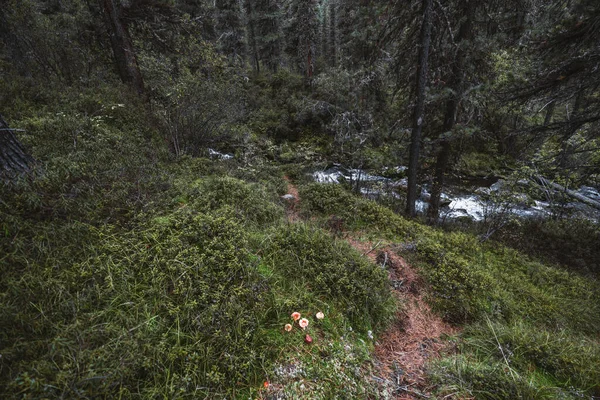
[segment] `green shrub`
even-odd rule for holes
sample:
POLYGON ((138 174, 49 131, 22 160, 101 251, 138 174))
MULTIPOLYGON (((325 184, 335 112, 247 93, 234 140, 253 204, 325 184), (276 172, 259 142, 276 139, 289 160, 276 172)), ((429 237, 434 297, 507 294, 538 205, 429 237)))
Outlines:
POLYGON ((467 356, 458 355, 435 362, 431 369, 433 383, 440 385, 438 392, 441 397, 451 396, 455 398, 470 398, 495 400, 514 399, 532 400, 537 399, 575 399, 577 396, 554 386, 545 376, 538 376, 536 380, 531 380, 529 376, 522 376, 502 363, 489 360, 480 361, 474 360, 467 356))
POLYGON ((600 276, 600 246, 596 246, 600 241, 600 229, 598 224, 585 220, 568 218, 564 219, 524 220, 510 224, 499 231, 498 240, 506 245, 513 247, 525 253, 552 263, 558 263, 566 266, 571 269, 596 276, 600 276))
POLYGON ((463 322, 475 319, 487 308, 486 293, 491 284, 488 276, 456 252, 449 250, 433 240, 429 240, 417 243, 418 255, 426 262, 421 264, 421 271, 428 284, 430 301, 434 307, 446 320, 454 322, 463 322))
POLYGON ((343 221, 345 226, 353 230, 369 229, 390 238, 396 238, 400 237, 406 240, 412 239, 423 232, 421 225, 408 221, 387 208, 373 201, 362 198, 347 191, 340 185, 312 183, 299 188, 302 207, 303 212, 308 215, 323 216, 336 216, 343 221))
POLYGON ((461 355, 453 356, 435 363, 432 372, 435 379, 445 391, 455 388, 475 394, 477 398, 529 398, 533 399, 548 398, 581 398, 584 393, 600 389, 600 373, 596 367, 600 362, 600 351, 595 341, 583 337, 562 332, 551 332, 525 322, 508 324, 489 322, 470 326, 460 335, 465 338, 460 349, 461 355))
MULTIPOLYGON (((2 308, 2 363, 4 392, 34 397, 85 396, 98 397, 129 396, 135 391, 146 397, 194 397, 207 388, 212 392, 236 390, 234 382, 247 385, 260 376, 263 350, 255 335, 265 307, 264 295, 267 287, 248 251, 246 235, 231 209, 225 208, 211 214, 198 214, 185 207, 167 216, 155 218, 125 234, 117 234, 109 227, 88 234, 89 242, 84 240, 88 257, 80 261, 62 258, 59 253, 48 253, 37 263, 20 269, 21 278, 12 274, 9 291, 3 302, 12 306, 2 308)), ((14 255, 13 260, 21 264, 25 261, 14 255)))
POLYGON ((280 221, 283 216, 283 208, 272 202, 276 197, 267 193, 262 186, 254 184, 249 184, 241 180, 229 177, 212 177, 195 182, 191 187, 187 189, 188 196, 196 209, 209 211, 216 210, 226 205, 232 207, 236 212, 239 218, 259 224, 267 224, 280 221))
POLYGON ((340 185, 312 183, 299 188, 299 194, 302 200, 302 204, 303 212, 310 215, 335 215, 345 219, 350 219, 355 214, 354 211, 355 200, 354 196, 345 190, 340 185))
POLYGON ((265 250, 265 262, 272 264, 275 273, 287 279, 296 288, 290 287, 290 292, 308 292, 325 301, 334 303, 354 326, 365 331, 385 324, 391 315, 393 301, 391 295, 386 271, 362 257, 345 242, 336 240, 323 231, 301 224, 295 224, 281 228, 273 234, 265 250))
POLYGON ((260 185, 262 191, 271 195, 271 199, 275 200, 276 196, 284 195, 287 191, 287 184, 283 178, 283 173, 279 167, 265 164, 255 167, 239 167, 229 173, 236 178, 251 183, 256 183, 260 185))

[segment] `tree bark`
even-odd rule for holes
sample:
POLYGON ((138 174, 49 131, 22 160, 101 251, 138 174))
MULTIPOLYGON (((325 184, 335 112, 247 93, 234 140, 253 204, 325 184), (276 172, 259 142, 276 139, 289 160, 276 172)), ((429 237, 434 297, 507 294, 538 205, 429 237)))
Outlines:
POLYGON ((423 0, 423 21, 421 26, 419 56, 417 72, 416 89, 417 98, 413 112, 413 126, 411 136, 411 141, 409 154, 408 177, 408 188, 407 195, 406 214, 413 218, 416 214, 415 204, 417 197, 417 175, 419 164, 419 154, 420 150, 422 129, 424 118, 425 91, 427 84, 428 65, 432 23, 432 0, 423 0))
POLYGON ((0 114, 0 177, 6 177, 10 178, 29 171, 34 160, 25 150, 19 142, 13 132, 0 114))
POLYGON ((122 6, 119 0, 99 0, 100 6, 104 12, 105 20, 109 33, 112 48, 119 75, 122 81, 132 87, 139 95, 143 95, 145 92, 142 75, 138 64, 136 55, 129 32, 122 19, 122 6))
POLYGON ((431 198, 427 214, 429 223, 437 223, 439 216, 440 202, 446 174, 449 168, 451 151, 451 139, 450 134, 456 123, 461 98, 464 92, 464 79, 466 59, 468 54, 468 48, 473 35, 473 21, 475 16, 476 4, 476 0, 464 0, 460 6, 465 10, 465 15, 458 32, 457 41, 458 48, 448 83, 449 88, 452 90, 452 94, 446 103, 446 109, 443 127, 443 137, 441 141, 440 149, 436 158, 435 174, 431 194, 431 198))

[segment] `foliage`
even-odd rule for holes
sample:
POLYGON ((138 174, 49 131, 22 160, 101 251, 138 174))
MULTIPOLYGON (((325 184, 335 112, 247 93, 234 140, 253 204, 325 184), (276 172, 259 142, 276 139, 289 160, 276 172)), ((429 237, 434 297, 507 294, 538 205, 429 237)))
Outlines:
POLYGON ((457 393, 484 398, 520 397, 525 398, 553 398, 558 395, 568 398, 597 390, 599 379, 594 367, 598 358, 596 334, 600 331, 600 285, 595 277, 585 278, 555 265, 547 265, 534 260, 517 251, 493 242, 481 243, 475 235, 457 232, 451 233, 426 227, 412 221, 407 221, 381 206, 348 193, 339 185, 310 184, 301 188, 301 197, 305 199, 305 211, 326 221, 329 216, 336 215, 346 219, 345 229, 358 230, 362 233, 391 241, 399 253, 417 266, 427 284, 426 297, 435 310, 451 322, 465 324, 465 329, 458 338, 459 352, 435 363, 431 373, 442 395, 457 393), (504 353, 514 357, 507 366, 496 341, 500 341, 504 353))
MULTIPOLYGON (((119 82, 100 2, 72 0, 7 0, 0 9, 0 111, 38 162, 33 173, 0 185, 0 390, 6 397, 243 398, 281 395, 296 398, 375 398, 381 395, 370 381, 371 329, 383 329, 395 310, 385 271, 369 262, 339 238, 351 231, 385 242, 417 267, 425 282, 424 294, 434 311, 463 328, 455 340, 457 352, 431 364, 431 376, 440 397, 513 398, 576 398, 599 393, 600 286, 598 282, 598 224, 573 218, 562 208, 544 221, 507 219, 501 210, 548 195, 537 188, 528 189, 529 198, 515 196, 516 186, 490 198, 496 211, 483 242, 475 234, 441 231, 401 217, 389 208, 350 193, 348 186, 308 184, 306 174, 335 161, 354 167, 396 170, 406 157, 406 133, 414 95, 404 83, 413 82, 419 0, 382 4, 371 1, 214 1, 169 0, 119 1, 119 23, 132 36, 132 57, 146 84, 143 97, 119 82), (284 174, 300 185, 300 214, 310 222, 292 224, 286 221, 281 196, 288 191, 284 174), (281 329, 296 309, 311 320, 312 346, 306 347, 299 329, 288 335, 281 329), (209 147, 236 154, 232 160, 206 159, 209 147), (280 394, 258 389, 266 379, 282 386, 280 394), (282 372, 291 364, 302 370, 293 376, 282 372), (315 311, 324 310, 327 319, 316 322, 315 311)), ((599 8, 594 0, 514 2, 484 4, 472 1, 434 2, 433 54, 426 104, 425 137, 419 181, 430 182, 435 153, 441 142, 452 140, 448 175, 505 176, 514 170, 542 175, 568 186, 599 185, 597 48, 599 8), (464 11, 470 6, 476 23, 469 34, 464 11), (453 114, 457 123, 442 129, 453 114)), ((393 187, 386 204, 397 206, 403 193, 393 187)), ((480 234, 482 227, 469 223, 469 229, 480 234)))
POLYGON ((238 179, 227 177, 213 177, 191 184, 186 190, 191 205, 194 209, 210 211, 219 209, 223 207, 231 207, 239 219, 243 221, 251 221, 261 226, 279 222, 283 216, 283 209, 275 203, 273 196, 269 196, 261 186, 257 185, 250 185, 238 179))
POLYGON ((294 289, 290 288, 291 294, 299 290, 309 290, 321 299, 336 304, 339 310, 346 315, 350 323, 362 332, 385 325, 390 316, 392 301, 385 272, 377 266, 362 258, 343 241, 332 241, 327 233, 299 224, 295 224, 274 234, 270 239, 270 245, 265 248, 265 262, 277 264, 276 273, 282 276, 295 276, 294 289))
POLYGON ((519 322, 509 325, 488 322, 482 326, 470 326, 465 334, 465 340, 460 346, 461 355, 454 355, 434 363, 433 375, 438 384, 444 387, 444 393, 451 391, 463 395, 475 395, 479 398, 490 399, 516 398, 549 399, 561 398, 570 399, 581 398, 587 390, 597 391, 600 380, 597 370, 594 366, 600 361, 597 343, 588 338, 562 332, 552 332, 538 328, 524 322, 519 322))

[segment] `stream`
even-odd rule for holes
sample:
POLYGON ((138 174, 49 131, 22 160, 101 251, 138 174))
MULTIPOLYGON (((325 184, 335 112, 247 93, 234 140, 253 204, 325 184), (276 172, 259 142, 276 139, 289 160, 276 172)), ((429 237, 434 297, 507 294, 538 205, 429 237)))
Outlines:
MULTIPOLYGON (((503 213, 514 215, 521 218, 542 218, 550 216, 557 211, 550 201, 535 200, 523 193, 510 192, 505 180, 494 178, 492 179, 474 179, 470 181, 450 181, 447 189, 442 195, 442 206, 440 210, 440 219, 445 220, 468 219, 474 221, 483 221, 494 214, 503 213), (501 196, 511 198, 510 202, 504 201, 493 201, 501 196)), ((407 185, 407 178, 396 179, 370 174, 366 171, 358 169, 347 169, 339 165, 335 165, 322 171, 316 171, 311 175, 315 182, 332 184, 348 182, 354 185, 359 182, 360 191, 366 198, 377 199, 388 196, 398 199, 404 198, 407 185)), ((563 205, 564 209, 570 211, 573 215, 595 221, 600 220, 600 211, 580 202, 571 201, 563 205)), ((429 206, 430 194, 430 186, 426 184, 421 187, 421 193, 416 204, 418 214, 424 214, 429 206)), ((600 192, 597 188, 582 186, 576 192, 593 200, 600 201, 600 192)), ((408 168, 401 166, 390 170, 392 174, 398 174, 403 172, 408 168)), ((527 181, 521 181, 521 185, 527 185, 527 181)))

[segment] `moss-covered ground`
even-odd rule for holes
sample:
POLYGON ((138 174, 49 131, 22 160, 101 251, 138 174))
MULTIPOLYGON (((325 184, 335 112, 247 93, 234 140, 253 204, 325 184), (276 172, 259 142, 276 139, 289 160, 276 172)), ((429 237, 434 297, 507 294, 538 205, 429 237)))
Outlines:
POLYGON ((353 195, 340 186, 311 184, 299 179, 301 221, 292 223, 286 217, 284 173, 301 179, 300 166, 281 166, 257 157, 249 162, 171 156, 157 138, 143 109, 114 94, 106 94, 102 105, 86 103, 85 94, 65 112, 49 109, 23 114, 13 124, 28 130, 22 139, 40 163, 35 174, 0 187, 0 392, 7 398, 261 398, 277 395, 303 399, 380 398, 390 394, 372 378, 372 353, 378 334, 388 327, 397 307, 386 272, 353 249, 344 239, 345 232, 359 232, 364 238, 388 244, 417 268, 425 283, 426 299, 437 314, 461 328, 452 352, 430 363, 431 395, 441 398, 582 398, 600 394, 600 285, 595 277, 578 275, 558 264, 549 264, 492 241, 481 243, 474 234, 446 232, 404 219, 390 209, 353 195), (305 331, 290 316, 297 311, 310 322, 305 331), (315 318, 320 310, 326 318, 315 318))

